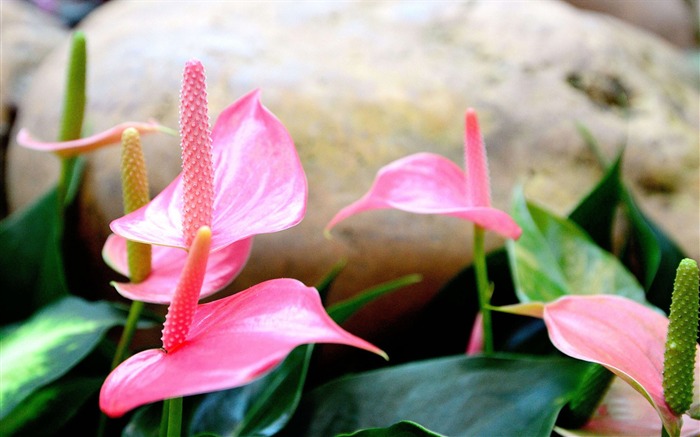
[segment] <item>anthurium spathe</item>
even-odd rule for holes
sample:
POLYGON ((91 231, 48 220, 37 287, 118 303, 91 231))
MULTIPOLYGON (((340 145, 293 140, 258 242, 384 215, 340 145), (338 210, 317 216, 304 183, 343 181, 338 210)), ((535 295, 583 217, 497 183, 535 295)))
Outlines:
MULTIPOLYGON (((576 429, 566 429, 559 427, 554 428, 557 434, 567 437, 659 437, 662 426, 661 420, 653 406, 630 385, 622 379, 616 377, 609 388, 593 415, 583 427, 576 429)), ((681 432, 682 437, 697 437, 699 422, 694 420, 685 420, 681 432)))
MULTIPOLYGON (((683 420, 671 411, 665 400, 662 384, 662 373, 664 366, 664 348, 669 322, 666 317, 650 308, 624 297, 608 295, 589 296, 566 296, 544 306, 542 314, 552 342, 560 351, 575 358, 603 365, 632 386, 652 404, 670 436, 679 435, 683 422, 696 430, 700 429, 700 422, 687 417, 683 420)), ((693 404, 700 404, 700 384, 696 377, 693 404)), ((700 371, 700 348, 696 347, 696 376, 700 371)))
POLYGON ((420 153, 408 156, 393 162, 380 169, 371 189, 360 199, 339 211, 326 227, 329 229, 350 216, 365 211, 391 208, 419 214, 437 214, 458 217, 500 234, 505 237, 514 239, 519 237, 521 229, 507 213, 491 207, 490 186, 486 154, 476 114, 473 109, 469 109, 466 114, 465 147, 466 171, 442 156, 430 153, 420 153))
POLYGON ((197 305, 201 285, 204 279, 212 236, 210 228, 203 227, 198 230, 189 252, 186 264, 167 315, 162 337, 163 347, 138 353, 120 364, 106 379, 100 392, 100 407, 109 417, 118 417, 137 406, 161 400, 220 390, 246 384, 265 373, 283 360, 292 349, 301 344, 323 342, 350 345, 383 355, 379 349, 345 331, 332 321, 323 308, 317 290, 292 279, 280 279, 264 282, 234 295, 207 304, 197 305))
POLYGON ((112 231, 130 240, 159 245, 187 248, 197 227, 205 225, 212 229, 212 251, 216 251, 232 243, 257 234, 279 231, 295 225, 303 218, 306 206, 307 190, 306 178, 291 137, 277 118, 260 104, 258 91, 251 92, 224 110, 217 120, 209 137, 204 69, 199 61, 189 61, 185 67, 180 109, 180 126, 183 160, 183 172, 146 206, 111 223, 112 231))
POLYGON ((120 142, 123 131, 129 128, 134 128, 141 134, 157 132, 169 132, 171 131, 155 122, 126 122, 117 125, 107 130, 91 136, 70 141, 48 142, 44 142, 34 139, 27 129, 21 129, 16 139, 19 144, 27 148, 41 151, 52 152, 61 157, 65 158, 80 155, 108 145, 115 144, 120 142))
MULTIPOLYGON (((164 304, 170 303, 173 295, 173 289, 179 278, 188 253, 183 249, 164 246, 152 246, 151 273, 142 281, 138 283, 128 282, 111 282, 120 294, 128 299, 151 303, 164 304)), ((208 297, 231 283, 244 267, 248 259, 252 246, 252 238, 245 238, 211 254, 207 266, 207 271, 204 277, 200 298, 208 297)), ((127 239, 112 233, 108 238, 102 250, 103 259, 112 269, 125 276, 129 277, 126 243, 127 239)))

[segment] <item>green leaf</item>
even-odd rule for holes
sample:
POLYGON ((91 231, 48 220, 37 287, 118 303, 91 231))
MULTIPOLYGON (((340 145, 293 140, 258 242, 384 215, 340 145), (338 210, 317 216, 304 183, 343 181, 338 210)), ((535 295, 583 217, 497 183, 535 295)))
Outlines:
POLYGON ((313 345, 306 345, 295 348, 283 362, 270 373, 248 385, 228 390, 211 393, 203 397, 193 410, 190 428, 190 434, 211 433, 223 436, 271 436, 278 432, 292 416, 300 400, 307 373, 313 345))
POLYGON ((16 407, 13 412, 0 421, 0 435, 9 436, 14 434, 21 435, 45 435, 49 429, 54 432, 59 429, 77 412, 87 399, 97 392, 103 382, 103 378, 70 378, 60 380, 36 390, 16 407))
POLYGON ((377 298, 406 286, 420 282, 423 276, 416 274, 410 274, 394 280, 383 283, 362 292, 350 298, 329 307, 326 311, 336 323, 341 324, 366 304, 377 298))
POLYGON ((521 302, 549 302, 566 295, 614 294, 627 297, 640 302, 645 302, 644 292, 632 274, 611 254, 603 250, 591 240, 589 236, 572 221, 567 219, 558 217, 532 204, 526 202, 520 190, 515 197, 513 216, 524 231, 519 241, 509 241, 507 247, 517 295, 521 302))
MULTIPOLYGON (((647 294, 647 299, 656 306, 663 309, 668 313, 671 301, 671 285, 674 279, 676 266, 686 255, 652 220, 645 216, 636 203, 628 188, 621 179, 620 170, 622 155, 622 150, 617 160, 609 168, 607 174, 594 190, 569 217, 587 231, 602 248, 610 249, 603 233, 613 206, 622 203, 625 207, 629 224, 629 232, 626 249, 622 257, 624 262, 641 282, 647 294)), ((585 126, 578 123, 577 127, 586 144, 590 147, 603 167, 609 167, 594 136, 585 126)))
POLYGON ((621 188, 620 171, 622 156, 621 154, 596 186, 579 204, 569 215, 570 219, 578 225, 602 248, 608 251, 612 250, 612 234, 614 218, 620 201, 620 192, 621 188))
MULTIPOLYGON (((29 317, 35 310, 68 294, 61 245, 61 218, 58 214, 58 203, 57 190, 55 187, 25 209, 14 214, 0 222, 0 289, 4 291, 2 318, 2 325, 29 317)), ((73 171, 66 201, 74 201, 84 165, 84 160, 79 160, 73 171)))
POLYGON ((637 205, 628 189, 623 188, 622 197, 630 223, 630 233, 623 259, 640 279, 645 288, 648 300, 655 305, 668 313, 670 307, 672 286, 675 276, 675 271, 680 261, 686 257, 682 250, 650 219, 646 217, 637 205))
POLYGON ((343 271, 346 266, 347 262, 345 259, 341 259, 332 266, 330 270, 315 286, 319 292, 321 299, 325 306, 326 299, 332 285, 339 274, 343 271))
POLYGON ((4 418, 18 405, 36 390, 59 378, 79 362, 97 345, 108 328, 123 322, 123 318, 106 302, 91 303, 75 297, 66 297, 38 312, 28 320, 9 330, 4 331, 0 343, 0 382, 0 397, 2 401, 0 408, 0 419, 4 418))
POLYGON ((569 400, 576 388, 586 363, 559 357, 533 358, 499 355, 488 357, 472 357, 458 356, 413 363, 369 372, 335 380, 312 391, 304 398, 288 435, 328 436, 364 428, 385 427, 402 420, 414 421, 438 433, 448 435, 549 436, 560 409, 569 400))
POLYGON ((336 437, 445 437, 440 434, 435 433, 414 422, 408 421, 401 421, 387 428, 373 428, 361 430, 352 433, 339 435, 336 437))

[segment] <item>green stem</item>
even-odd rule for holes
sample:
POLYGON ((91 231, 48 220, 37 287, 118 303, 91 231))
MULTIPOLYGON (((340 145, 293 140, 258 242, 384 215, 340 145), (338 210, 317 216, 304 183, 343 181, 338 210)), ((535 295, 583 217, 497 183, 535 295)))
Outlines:
POLYGON ((662 425, 661 433, 661 437, 670 437, 670 436, 667 431, 665 427, 665 426, 662 425))
POLYGON ((484 245, 484 230, 481 226, 474 224, 474 247, 473 254, 478 296, 480 309, 482 316, 482 320, 484 344, 484 353, 491 354, 494 350, 493 343, 491 313, 490 308, 490 299, 491 291, 489 286, 484 245))
POLYGON ((132 302, 125 326, 119 341, 117 347, 112 364, 112 369, 116 368, 126 357, 130 345, 141 314, 144 307, 144 303, 140 301, 132 301, 132 302))
POLYGON ((159 437, 167 437, 168 427, 169 413, 169 409, 170 405, 169 400, 163 400, 163 406, 161 414, 161 418, 159 432, 159 437))
POLYGON ((168 399, 166 402, 169 404, 168 409, 168 420, 167 437, 181 437, 182 415, 182 411, 183 397, 168 399))
MULTIPOLYGON (((68 63, 65 92, 62 110, 62 116, 58 140, 63 141, 75 140, 81 137, 85 109, 86 95, 86 79, 87 57, 85 34, 78 31, 73 34, 68 63)), ((58 185, 58 203, 59 217, 63 217, 66 197, 76 159, 75 157, 63 158, 60 179, 58 185)))

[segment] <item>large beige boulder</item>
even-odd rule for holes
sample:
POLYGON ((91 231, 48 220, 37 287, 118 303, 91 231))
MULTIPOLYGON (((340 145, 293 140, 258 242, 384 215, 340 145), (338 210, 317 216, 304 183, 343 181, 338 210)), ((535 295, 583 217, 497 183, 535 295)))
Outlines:
POLYGON ((67 31, 58 19, 42 12, 36 7, 27 2, 18 0, 4 0, 0 6, 0 50, 2 57, 0 64, 0 134, 5 135, 9 129, 11 114, 18 104, 26 90, 36 68, 43 58, 63 40, 67 31))
MULTIPOLYGON (((271 3, 225 2, 145 2, 113 1, 95 11, 81 26, 87 35, 90 55, 88 125, 95 132, 123 121, 155 119, 175 128, 182 66, 190 58, 199 58, 207 68, 211 116, 251 89, 261 88, 263 102, 284 122, 294 138, 310 182, 308 213, 302 224, 284 232, 256 237, 252 259, 230 290, 237 290, 268 278, 291 276, 313 284, 340 258, 347 258, 348 266, 338 279, 330 299, 335 301, 381 281, 416 272, 424 275, 423 282, 373 306, 366 315, 372 322, 354 328, 361 334, 422 305, 439 287, 470 262, 471 226, 457 219, 389 211, 364 213, 338 225, 330 241, 323 238, 322 228, 339 209, 363 195, 379 168, 393 160, 422 150, 442 154, 461 164, 464 110, 469 107, 477 108, 488 147, 494 205, 507 210, 514 185, 523 184, 529 197, 560 213, 568 212, 602 175, 602 170, 577 133, 576 122, 584 123, 599 141, 608 160, 626 143, 625 176, 645 211, 665 228, 692 257, 700 258, 698 219, 698 82, 685 58, 667 43, 627 25, 556 2, 318 2, 271 3)), ((121 214, 117 147, 91 152, 81 203, 83 211, 81 227, 96 254, 108 233, 107 222, 121 214)), ((43 138, 55 138, 66 53, 65 45, 43 64, 23 105, 18 123, 43 138)), ((53 157, 13 146, 10 157, 10 200, 17 209, 42 192, 57 175, 58 163, 53 157)), ((154 134, 143 141, 154 194, 180 171, 178 140, 154 134)), ((486 242, 492 249, 503 242, 491 234, 486 242)))

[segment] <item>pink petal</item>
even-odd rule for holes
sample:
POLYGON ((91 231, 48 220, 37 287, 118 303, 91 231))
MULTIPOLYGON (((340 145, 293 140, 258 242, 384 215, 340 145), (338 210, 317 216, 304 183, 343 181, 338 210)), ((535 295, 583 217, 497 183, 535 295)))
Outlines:
MULTIPOLYGON (((565 437, 622 437, 626 436, 633 437, 659 437, 662 424, 658 414, 651 404, 630 385, 619 378, 615 378, 608 392, 603 399, 600 406, 586 425, 579 429, 571 430, 556 428, 557 433, 565 437)), ((681 436, 696 436, 700 426, 700 422, 686 417, 683 422, 681 436)))
POLYGON ((486 151, 482 135, 481 134, 476 113, 473 109, 469 108, 466 113, 465 120, 465 156, 468 197, 471 204, 476 206, 491 207, 490 182, 486 151))
POLYGON ((365 211, 391 208, 419 214, 438 214, 452 216, 474 222, 485 228, 510 238, 518 238, 521 232, 520 228, 510 216, 502 211, 492 208, 473 205, 468 199, 466 177, 460 168, 449 160, 439 155, 428 153, 418 153, 392 162, 380 170, 369 192, 356 202, 344 208, 329 222, 326 229, 330 229, 341 221, 355 214, 365 211))
MULTIPOLYGON (((138 284, 118 282, 111 283, 123 297, 133 300, 161 304, 167 304, 171 302, 175 288, 178 282, 188 254, 184 249, 162 246, 152 246, 152 272, 145 280, 138 284)), ((216 252, 210 254, 200 298, 204 298, 222 289, 232 282, 246 264, 252 247, 252 238, 247 238, 230 245, 216 252)), ((126 239, 112 233, 108 238, 103 248, 103 257, 109 266, 124 276, 128 276, 128 270, 126 248, 126 239)))
POLYGON ((69 157, 88 152, 104 146, 121 142, 122 132, 128 128, 135 128, 142 134, 160 131, 166 131, 167 129, 160 125, 154 122, 145 123, 141 122, 125 122, 100 133, 88 137, 70 141, 58 142, 42 142, 34 139, 26 129, 21 129, 17 136, 17 140, 18 144, 31 149, 42 151, 53 152, 62 157, 69 157))
MULTIPOLYGON (((566 296, 544 306, 544 319, 552 342, 562 352, 575 358, 601 364, 627 382, 651 402, 671 435, 680 428, 681 420, 671 412, 664 399, 662 384, 663 358, 668 321, 666 317, 645 306, 623 297, 606 295, 594 296, 566 296)), ((700 349, 698 349, 696 363, 700 363, 700 349)))
MULTIPOLYGON (((257 234, 274 232, 289 228, 299 223, 305 214, 307 194, 307 184, 305 174, 291 138, 282 124, 259 102, 259 91, 253 91, 223 111, 212 130, 215 196, 211 229, 213 233, 212 251, 218 250, 234 242, 257 234)), ((182 182, 180 175, 146 206, 111 223, 112 231, 134 241, 177 247, 185 247, 182 228, 182 182)))
POLYGON ((292 279, 278 279, 265 282, 237 294, 198 307, 187 340, 175 352, 167 353, 160 349, 148 350, 135 355, 121 364, 107 377, 100 394, 100 408, 111 417, 118 417, 137 406, 165 399, 220 390, 247 384, 279 364, 295 346, 310 343, 337 343, 358 347, 384 356, 383 352, 361 339, 345 331, 332 321, 323 308, 317 290, 292 279))

